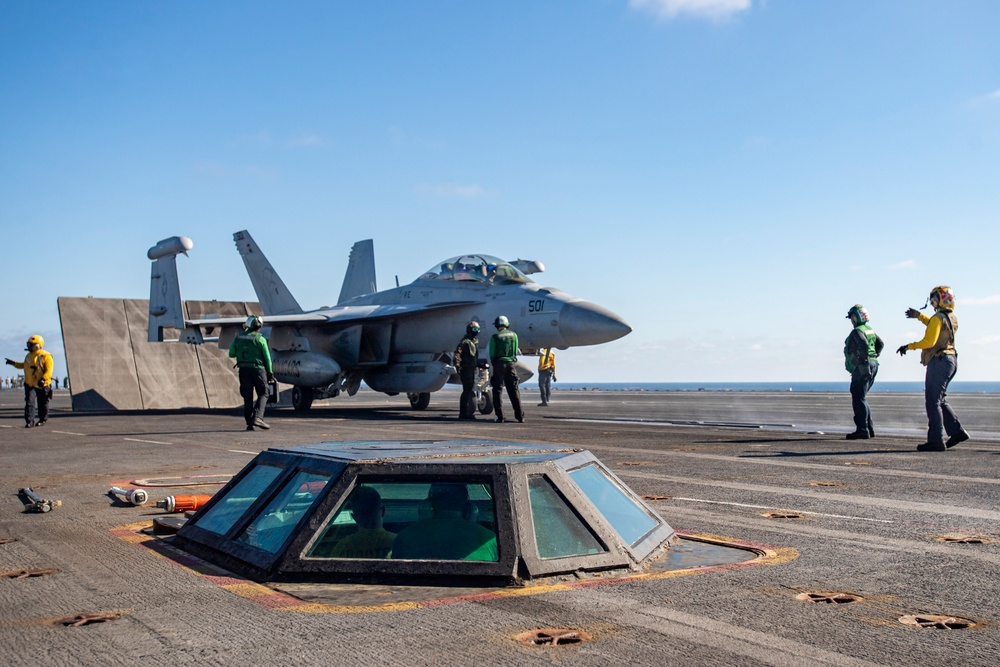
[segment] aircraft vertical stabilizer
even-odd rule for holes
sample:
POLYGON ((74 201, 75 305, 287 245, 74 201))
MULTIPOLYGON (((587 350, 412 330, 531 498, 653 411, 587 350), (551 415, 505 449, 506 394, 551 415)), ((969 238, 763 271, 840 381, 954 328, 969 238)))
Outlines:
POLYGON ((297 301, 292 295, 253 239, 248 231, 244 230, 234 233, 233 237, 239 252, 244 262, 264 315, 287 315, 304 313, 297 301))
POLYGON ((176 255, 181 254, 187 255, 187 251, 193 248, 193 243, 189 238, 174 236, 160 241, 147 252, 147 257, 152 260, 150 290, 148 330, 148 342, 163 342, 163 327, 169 327, 184 330, 185 324, 176 263, 176 255))
POLYGON ((351 251, 348 265, 338 303, 342 303, 351 298, 358 296, 371 294, 377 292, 373 241, 369 239, 355 243, 351 251))

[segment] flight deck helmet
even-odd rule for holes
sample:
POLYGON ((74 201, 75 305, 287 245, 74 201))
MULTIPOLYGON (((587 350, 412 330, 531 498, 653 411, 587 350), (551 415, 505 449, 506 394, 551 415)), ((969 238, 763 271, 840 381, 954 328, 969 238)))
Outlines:
POLYGON ((245 330, 250 331, 259 331, 263 324, 263 318, 259 316, 250 315, 247 319, 243 325, 245 330))
POLYGON ((33 335, 27 340, 26 345, 29 347, 33 345, 37 345, 40 350, 44 345, 44 340, 42 336, 36 334, 33 335))
POLYGON ((468 323, 467 328, 467 334, 471 336, 477 335, 480 331, 480 326, 477 321, 473 320, 468 323))
POLYGON ((870 318, 867 310, 860 304, 856 304, 850 308, 846 317, 849 318, 855 327, 868 322, 870 318))
POLYGON ((509 328, 509 319, 505 316, 501 315, 496 318, 494 322, 494 326, 498 329, 505 328, 509 328))
POLYGON ((936 309, 941 309, 949 311, 953 310, 955 305, 955 295, 951 288, 947 286, 937 286, 931 290, 929 297, 930 304, 936 309))

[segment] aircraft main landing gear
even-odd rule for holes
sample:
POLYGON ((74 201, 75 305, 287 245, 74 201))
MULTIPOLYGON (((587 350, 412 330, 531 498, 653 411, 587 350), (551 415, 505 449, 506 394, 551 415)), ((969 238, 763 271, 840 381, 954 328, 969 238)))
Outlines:
POLYGON ((307 387, 294 386, 292 390, 292 401, 293 409, 297 412, 301 412, 308 411, 311 407, 314 395, 312 389, 307 387))
POLYGON ((424 392, 422 393, 407 393, 407 396, 410 402, 411 408, 415 410, 423 410, 428 407, 430 400, 430 392, 424 392))

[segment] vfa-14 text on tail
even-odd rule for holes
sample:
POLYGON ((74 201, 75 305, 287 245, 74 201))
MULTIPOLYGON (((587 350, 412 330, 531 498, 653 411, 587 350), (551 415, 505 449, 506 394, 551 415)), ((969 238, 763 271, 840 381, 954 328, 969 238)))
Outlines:
MULTIPOLYGON (((542 347, 564 348, 608 342, 629 334, 631 327, 614 312, 556 289, 541 287, 527 276, 544 270, 540 262, 523 260, 507 261, 481 254, 457 256, 438 264, 408 285, 377 292, 372 240, 360 241, 353 246, 337 306, 304 312, 247 231, 239 231, 233 235, 264 313, 264 333, 269 342, 275 380, 292 386, 292 404, 296 410, 308 410, 313 400, 332 397, 344 392, 354 396, 363 381, 372 389, 391 395, 406 393, 414 409, 426 408, 430 395, 450 381, 459 383, 451 357, 467 325, 473 319, 486 326, 504 314, 519 337, 522 354, 534 354, 542 347)), ((173 237, 157 243, 146 255, 153 261, 150 294, 149 341, 164 342, 164 328, 178 329, 176 341, 197 344, 213 341, 226 350, 245 319, 213 317, 192 320, 184 318, 175 258, 194 246, 187 237, 173 237)), ((492 411, 488 391, 480 391, 480 412, 492 411)), ((485 361, 488 337, 484 329, 480 357, 485 361)), ((522 364, 521 372, 528 378, 532 371, 522 364)))

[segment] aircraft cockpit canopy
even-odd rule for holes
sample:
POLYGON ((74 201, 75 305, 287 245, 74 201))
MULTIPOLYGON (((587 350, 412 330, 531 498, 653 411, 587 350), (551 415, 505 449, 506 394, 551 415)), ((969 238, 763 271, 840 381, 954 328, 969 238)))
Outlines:
POLYGON ((421 276, 420 280, 493 283, 498 284, 518 284, 534 282, 510 263, 496 257, 488 255, 464 255, 451 258, 431 268, 421 276))

